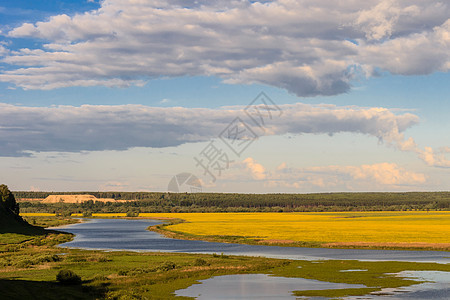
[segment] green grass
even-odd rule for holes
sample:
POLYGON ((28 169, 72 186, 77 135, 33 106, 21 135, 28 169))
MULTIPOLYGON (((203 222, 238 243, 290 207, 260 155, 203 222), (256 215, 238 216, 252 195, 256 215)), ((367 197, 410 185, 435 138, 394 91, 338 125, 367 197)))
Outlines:
MULTIPOLYGON (((4 266, 4 272, 0 272, 0 282, 11 285, 16 284, 21 287, 14 290, 18 293, 16 299, 23 298, 39 284, 32 283, 29 289, 25 284, 38 281, 43 285, 51 284, 57 288, 64 289, 56 284, 55 278, 60 269, 70 269, 82 278, 83 284, 87 289, 85 297, 90 297, 92 293, 100 294, 101 298, 119 298, 134 297, 138 299, 145 297, 152 299, 170 299, 174 297, 173 292, 178 289, 186 288, 200 280, 220 275, 264 272, 287 263, 280 260, 267 260, 263 258, 235 257, 220 256, 160 253, 139 253, 119 252, 105 253, 96 251, 69 250, 64 248, 65 255, 58 255, 62 250, 50 248, 39 252, 42 259, 32 264, 24 265, 19 262, 29 260, 36 255, 35 249, 24 249, 18 252, 2 253, 0 257, 0 262, 10 262, 9 266, 4 266), (198 262, 200 258, 204 261, 205 265, 199 266, 198 262), (45 259, 57 256, 58 260, 45 259)), ((72 291, 67 290, 69 295, 72 291)))
POLYGON ((429 270, 450 272, 450 265, 427 263, 395 262, 371 262, 332 260, 324 261, 299 261, 272 259, 259 257, 247 257, 220 255, 165 253, 104 252, 59 248, 54 245, 72 239, 71 235, 53 232, 45 235, 33 233, 28 236, 24 234, 10 233, 9 240, 19 241, 25 236, 25 241, 0 246, 0 289, 5 299, 90 299, 184 299, 174 295, 174 291, 186 288, 202 280, 215 276, 237 274, 268 274, 274 276, 304 278, 337 283, 362 284, 366 288, 355 289, 292 291, 294 295, 307 297, 318 296, 336 298, 348 296, 361 296, 387 288, 394 288, 412 285, 419 282, 389 274, 409 270, 429 270), (61 269, 69 269, 81 277, 83 285, 67 286, 57 283, 56 276, 61 269), (368 270, 355 272, 340 272, 351 269, 368 270))
POLYGON ((425 270, 450 271, 450 266, 446 265, 429 263, 391 262, 370 262, 331 260, 327 261, 296 261, 251 257, 170 253, 106 252, 56 248, 50 245, 55 242, 50 240, 39 246, 29 244, 14 251, 0 253, 0 264, 3 270, 0 274, 0 288, 9 290, 8 299, 23 299, 41 289, 45 289, 45 299, 91 299, 95 298, 120 299, 175 299, 174 292, 179 289, 184 289, 201 280, 216 276, 234 274, 261 273, 284 277, 295 277, 340 283, 363 284, 367 288, 317 291, 293 291, 298 296, 343 297, 353 295, 362 295, 385 288, 393 288, 417 284, 417 281, 393 276, 387 273, 396 273, 407 270, 425 270), (83 282, 82 286, 62 286, 56 282, 56 274, 62 269, 70 269, 82 278, 83 282), (339 272, 347 269, 363 269, 368 271, 352 272, 339 272))
POLYGON ((55 299, 63 297, 65 291, 69 295, 81 295, 86 298, 94 297, 117 299, 174 299, 174 291, 185 288, 201 280, 216 276, 234 274, 263 273, 275 276, 305 278, 337 283, 362 284, 367 288, 315 291, 294 291, 295 296, 306 296, 341 297, 353 295, 362 295, 385 288, 393 288, 417 284, 417 281, 396 277, 387 273, 396 273, 407 270, 427 270, 450 271, 450 266, 430 263, 341 261, 337 260, 312 262, 308 261, 296 261, 234 256, 161 253, 104 252, 62 249, 49 248, 39 251, 41 259, 30 265, 24 266, 17 263, 36 255, 36 249, 23 249, 19 252, 2 253, 0 257, 3 261, 9 257, 15 259, 13 265, 4 267, 4 272, 0 273, 0 288, 3 286, 15 291, 16 299, 25 298, 28 294, 41 287, 46 287, 55 292, 55 299), (55 280, 57 272, 62 269, 70 269, 80 276, 84 282, 82 287, 66 287, 58 285, 55 280), (339 272, 348 269, 364 269, 368 271, 352 272, 339 272), (59 258, 55 260, 47 259, 55 256, 59 258))
MULTIPOLYGON (((10 246, 12 244, 20 244, 28 242, 35 243, 39 240, 45 239, 46 236, 50 234, 58 234, 58 231, 44 230, 44 228, 77 223, 80 221, 72 218, 56 217, 24 217, 23 219, 30 224, 15 221, 11 219, 7 224, 3 224, 0 228, 0 249, 6 245, 10 246)), ((46 240, 47 243, 50 240, 46 240)))
POLYGON ((73 224, 81 222, 79 221, 81 220, 73 218, 67 217, 61 217, 57 216, 53 217, 53 216, 49 217, 45 216, 24 216, 23 219, 33 226, 37 226, 45 228, 50 227, 55 227, 59 226, 73 224))
POLYGON ((19 224, 14 224, 13 226, 3 227, 0 230, 0 245, 5 244, 17 243, 21 243, 46 234, 43 228, 39 227, 28 226, 19 224))
POLYGON ((365 295, 369 292, 379 291, 384 288, 394 288, 408 286, 419 283, 415 280, 407 279, 393 275, 393 273, 397 273, 408 270, 421 271, 443 271, 450 272, 450 266, 445 264, 425 263, 403 262, 370 262, 346 260, 326 260, 321 261, 295 261, 284 267, 275 269, 270 273, 276 276, 287 277, 296 277, 319 280, 329 282, 353 284, 363 284, 367 288, 355 289, 295 291, 295 296, 312 296, 333 297, 356 296, 361 296, 365 295), (343 270, 355 270, 355 269, 368 271, 344 272, 340 272, 343 270))

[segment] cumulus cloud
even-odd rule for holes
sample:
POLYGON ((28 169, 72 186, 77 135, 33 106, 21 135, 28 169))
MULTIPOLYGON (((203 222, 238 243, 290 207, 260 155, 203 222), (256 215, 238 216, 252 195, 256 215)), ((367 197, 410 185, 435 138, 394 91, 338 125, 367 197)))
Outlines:
POLYGON ((229 83, 261 83, 283 88, 300 96, 331 95, 347 92, 354 77, 370 76, 380 69, 396 74, 410 75, 449 70, 450 20, 450 4, 443 1, 402 0, 334 1, 323 0, 233 1, 212 1, 104 0, 100 9, 70 16, 64 14, 53 16, 45 21, 23 24, 6 33, 9 38, 40 38, 46 43, 40 49, 1 50, 2 62, 12 66, 0 74, 0 81, 8 82, 26 89, 51 89, 70 86, 92 86, 97 85, 126 87, 132 85, 143 85, 147 80, 160 77, 193 76, 217 76, 229 83))
POLYGON ((430 147, 426 147, 422 150, 417 148, 415 150, 419 155, 419 157, 429 165, 432 166, 442 167, 446 168, 450 168, 450 160, 445 157, 450 153, 450 147, 443 147, 437 150, 437 151, 433 149, 430 147))
POLYGON ((408 171, 394 163, 379 163, 370 165, 352 166, 328 166, 301 168, 290 168, 284 163, 274 170, 276 171, 269 173, 267 186, 280 186, 298 188, 304 188, 310 186, 335 188, 344 185, 350 189, 357 187, 360 184, 372 183, 376 185, 397 187, 406 186, 412 186, 425 183, 426 179, 425 174, 408 171))
MULTIPOLYGON (((266 169, 260 164, 255 161, 252 157, 249 157, 244 160, 241 162, 237 164, 241 166, 250 173, 253 179, 258 180, 262 180, 266 179, 266 169)), ((236 167, 236 163, 235 166, 233 167, 236 167)))
MULTIPOLYGON (((218 136, 236 116, 243 115, 241 107, 231 107, 219 109, 171 107, 167 108, 138 105, 119 105, 115 106, 97 105, 38 107, 17 106, 9 104, 0 104, 0 152, 2 156, 21 155, 26 151, 55 151, 70 152, 104 150, 123 150, 134 147, 164 147, 175 146, 185 143, 207 141, 218 136)), ((333 134, 341 132, 353 132, 374 136, 383 141, 397 145, 405 144, 403 131, 418 122, 417 116, 408 113, 397 115, 387 109, 373 108, 339 107, 331 105, 308 105, 307 104, 280 105, 284 117, 274 118, 269 125, 266 132, 260 134, 273 135, 310 133, 321 134, 333 134)), ((252 125, 251 121, 247 120, 248 126, 252 125)))
MULTIPOLYGON (((333 105, 312 105, 299 103, 280 105, 282 116, 270 119, 264 132, 244 115, 241 106, 218 108, 220 109, 171 107, 150 107, 142 105, 85 105, 79 106, 28 107, 0 103, 0 156, 23 156, 35 152, 57 151, 68 152, 115 150, 124 150, 135 147, 165 147, 176 146, 186 143, 207 141, 217 137, 237 116, 241 116, 249 128, 258 135, 306 134, 335 134, 347 132, 372 136, 385 143, 402 151, 413 151, 430 166, 450 167, 450 161, 445 158, 445 154, 450 152, 449 148, 443 148, 436 151, 430 148, 421 149, 411 137, 407 138, 403 132, 419 122, 418 116, 410 113, 396 114, 391 110, 383 108, 340 107, 333 105)), ((250 158, 245 162, 247 168, 253 170, 255 176, 260 178, 264 177, 264 170, 250 158)))

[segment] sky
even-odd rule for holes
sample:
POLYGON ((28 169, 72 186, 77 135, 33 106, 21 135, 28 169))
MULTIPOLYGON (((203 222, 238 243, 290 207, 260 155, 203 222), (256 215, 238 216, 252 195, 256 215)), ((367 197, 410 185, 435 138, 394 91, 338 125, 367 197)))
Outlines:
POLYGON ((406 0, 354 1, 307 0, 254 1, 62 0, 28 1, 4 0, 0 3, 0 181, 14 190, 52 191, 152 191, 264 193, 292 193, 378 191, 449 191, 450 177, 450 3, 443 1, 406 0))

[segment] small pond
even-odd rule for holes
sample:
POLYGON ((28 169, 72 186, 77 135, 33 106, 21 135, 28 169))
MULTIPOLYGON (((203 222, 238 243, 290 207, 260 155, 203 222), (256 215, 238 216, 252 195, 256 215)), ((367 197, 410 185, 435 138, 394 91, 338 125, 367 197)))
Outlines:
POLYGON ((228 275, 215 277, 200 281, 202 284, 195 284, 185 289, 176 291, 176 296, 194 297, 198 299, 210 300, 243 299, 297 299, 291 292, 297 290, 319 290, 332 289, 355 288, 364 288, 364 285, 333 283, 300 278, 295 278, 277 277, 264 274, 247 274, 243 275, 228 275))

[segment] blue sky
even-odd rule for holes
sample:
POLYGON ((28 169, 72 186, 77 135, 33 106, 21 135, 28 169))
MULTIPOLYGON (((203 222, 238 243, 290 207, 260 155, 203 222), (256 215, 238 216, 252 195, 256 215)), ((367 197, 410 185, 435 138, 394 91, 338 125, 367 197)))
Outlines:
POLYGON ((108 0, 101 1, 1 1, 0 13, 0 180, 15 190, 75 191, 86 190, 166 191, 170 178, 182 172, 192 173, 200 179, 204 191, 260 193, 268 192, 393 191, 448 190, 450 159, 450 98, 450 4, 437 1, 367 1, 353 5, 328 1, 306 1, 299 3, 286 1, 242 2, 218 1, 153 1, 108 0), (281 115, 268 118, 263 131, 243 111, 262 91, 282 110, 281 115), (229 138, 222 141, 218 136, 238 116, 257 135, 257 139, 244 135, 234 142, 229 138), (206 159, 202 152, 212 142, 219 148, 222 160, 212 162, 206 173, 193 157, 206 159), (238 156, 226 143, 244 143, 250 139, 252 143, 238 156))

